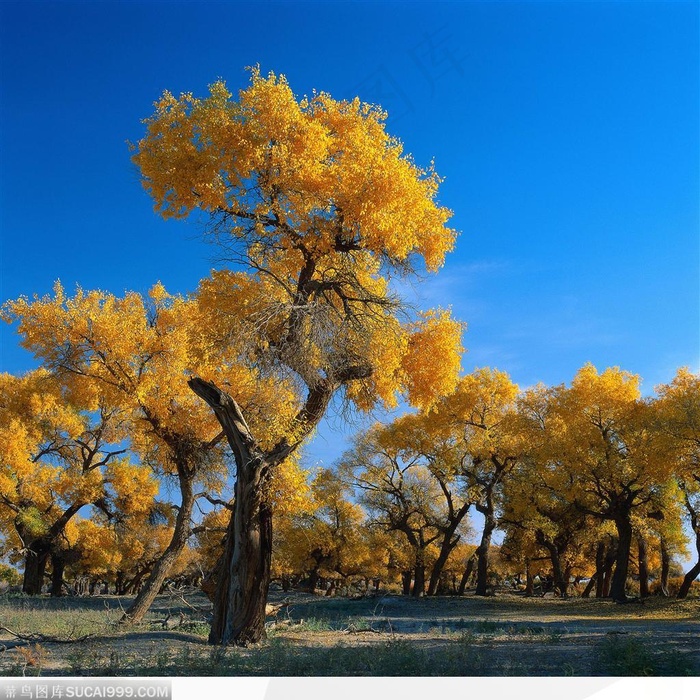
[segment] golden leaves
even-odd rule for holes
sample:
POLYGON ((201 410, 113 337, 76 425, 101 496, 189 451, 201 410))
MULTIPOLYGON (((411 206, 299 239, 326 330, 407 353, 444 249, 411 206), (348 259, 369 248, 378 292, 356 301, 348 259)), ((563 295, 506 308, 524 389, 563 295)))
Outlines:
POLYGON ((413 405, 423 408, 429 408, 440 397, 448 394, 456 387, 462 354, 461 336, 465 325, 451 318, 449 311, 439 310, 425 313, 419 321, 412 326, 406 354, 402 359, 402 367, 406 375, 406 386, 409 400, 413 405))
POLYGON ((257 221, 258 230, 269 230, 270 222, 276 220, 292 230, 302 237, 307 248, 326 253, 335 246, 338 226, 361 240, 362 248, 395 263, 403 263, 412 253, 421 256, 430 271, 438 269, 454 243, 456 232, 445 225, 452 212, 434 202, 440 180, 432 165, 421 170, 402 151, 401 143, 384 132, 385 113, 358 100, 338 102, 324 92, 297 101, 283 75, 262 77, 257 69, 252 69, 250 85, 233 101, 223 81, 212 84, 209 96, 199 101, 186 93, 177 98, 166 92, 147 122, 147 135, 139 142, 134 159, 158 210, 165 216, 185 216, 197 207, 214 214, 226 211, 244 220, 257 221))

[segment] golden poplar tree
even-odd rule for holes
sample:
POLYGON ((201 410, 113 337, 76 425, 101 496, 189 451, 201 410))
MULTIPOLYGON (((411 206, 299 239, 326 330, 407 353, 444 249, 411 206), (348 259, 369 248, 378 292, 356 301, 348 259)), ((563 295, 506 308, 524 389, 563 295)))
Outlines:
POLYGON ((209 215, 209 231, 238 268, 219 271, 202 283, 197 297, 209 313, 201 322, 201 331, 216 339, 229 362, 255 367, 282 384, 293 386, 295 413, 289 420, 280 420, 280 437, 254 429, 241 405, 235 383, 227 392, 201 372, 189 385, 213 410, 225 433, 237 463, 235 509, 227 539, 226 570, 218 585, 210 642, 220 644, 256 642, 263 637, 265 603, 270 575, 272 516, 264 487, 272 472, 310 436, 334 397, 341 397, 362 410, 380 403, 394 405, 401 391, 418 404, 453 386, 459 362, 459 326, 441 311, 404 323, 399 316, 401 302, 392 291, 389 275, 438 270, 457 233, 446 225, 450 212, 435 201, 440 180, 432 167, 421 169, 404 153, 400 142, 385 132, 383 111, 359 101, 337 101, 324 92, 297 100, 284 78, 252 71, 251 84, 234 99, 222 81, 212 85, 208 97, 163 95, 146 124, 147 134, 135 147, 134 160, 158 211, 167 217, 185 217, 197 209, 209 215))
POLYGON ((639 390, 639 377, 614 367, 599 373, 593 365, 587 363, 575 376, 570 387, 558 387, 554 393, 551 440, 552 464, 559 476, 562 493, 582 511, 602 521, 614 523, 618 540, 614 571, 609 594, 615 601, 624 602, 633 534, 633 515, 647 515, 654 511, 654 501, 672 475, 671 465, 658 448, 658 440, 652 427, 653 407, 642 399, 639 390))

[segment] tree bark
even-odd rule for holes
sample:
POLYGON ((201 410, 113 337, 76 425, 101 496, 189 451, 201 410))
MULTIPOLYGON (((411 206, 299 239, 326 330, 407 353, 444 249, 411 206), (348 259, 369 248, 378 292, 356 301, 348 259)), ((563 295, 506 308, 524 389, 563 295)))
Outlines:
POLYGON ((153 568, 149 577, 144 586, 140 590, 132 604, 123 615, 120 622, 125 623, 137 623, 141 621, 150 608, 178 557, 184 549, 190 534, 191 516, 195 501, 194 492, 194 471, 182 469, 178 473, 181 496, 181 502, 178 512, 172 537, 168 546, 153 568))
POLYGON ((425 592, 425 564, 421 561, 416 563, 414 571, 414 579, 412 591, 411 593, 413 597, 422 597, 425 592))
POLYGON ((458 539, 453 541, 450 534, 450 536, 443 539, 439 555, 432 568, 427 591, 427 596, 434 596, 437 590, 440 577, 448 558, 458 541, 458 539))
POLYGON ((473 572, 476 556, 476 552, 468 559, 466 567, 461 579, 458 591, 458 595, 460 596, 464 595, 468 582, 473 572))
POLYGON ((638 554, 638 565, 640 594, 640 598, 647 598, 649 595, 649 581, 648 556, 646 542, 643 536, 641 534, 637 536, 638 554))
POLYGON ((682 599, 686 598, 695 579, 700 575, 700 561, 698 561, 685 575, 677 596, 678 599, 682 599))
POLYGON ((596 598, 600 598, 604 597, 604 581, 605 577, 606 547, 603 541, 598 543, 596 550, 596 571, 595 575, 596 587, 596 598))
POLYGON ((25 564, 23 580, 23 593, 30 595, 40 595, 43 584, 46 566, 50 551, 50 547, 49 543, 42 539, 34 540, 28 547, 25 557, 25 564))
POLYGON ((59 597, 63 595, 63 579, 65 568, 65 559, 60 554, 52 553, 51 558, 52 568, 50 593, 52 597, 59 597))
POLYGON ((308 592, 315 593, 317 587, 319 575, 318 577, 318 569, 314 568, 309 574, 308 585, 308 592))
POLYGON ((524 593, 526 597, 534 597, 534 577, 532 573, 532 567, 530 559, 526 557, 525 562, 526 585, 524 593))
POLYGON ((609 594, 613 601, 618 602, 627 602, 626 587, 629 563, 629 558, 633 533, 628 513, 620 514, 615 520, 615 523, 618 535, 618 548, 615 563, 615 569, 613 575, 609 594))
POLYGON ((488 593, 487 589, 488 585, 488 577, 489 557, 492 534, 496 524, 493 515, 492 508, 486 508, 484 513, 485 521, 480 544, 476 551, 477 555, 477 580, 475 594, 481 596, 486 596, 488 593))
POLYGON ((561 562, 561 554, 556 544, 547 538, 541 530, 538 530, 536 534, 537 540, 539 544, 547 549, 552 567, 555 587, 559 590, 561 597, 567 597, 569 581, 569 576, 562 571, 561 562))
POLYGON ((235 489, 234 511, 231 518, 224 560, 226 564, 224 574, 219 580, 214 600, 213 617, 209 640, 212 644, 225 645, 234 644, 240 646, 258 642, 265 638, 265 609, 269 587, 272 546, 272 515, 268 506, 261 501, 262 482, 266 475, 266 465, 251 461, 243 469, 239 468, 235 489))
POLYGON ((270 580, 272 541, 272 515, 269 504, 264 500, 264 488, 272 470, 294 452, 320 421, 335 390, 345 382, 370 376, 372 369, 364 366, 347 366, 336 371, 333 377, 318 377, 309 388, 306 400, 294 419, 297 429, 287 438, 283 438, 271 450, 263 451, 251 433, 240 408, 233 398, 214 384, 195 377, 188 381, 189 388, 211 407, 223 430, 235 458, 237 473, 233 511, 227 532, 228 536, 224 556, 224 574, 218 583, 213 605, 213 616, 209 643, 223 645, 245 645, 258 642, 265 637, 265 609, 270 580))
POLYGON ((661 563, 660 586, 659 594, 665 597, 669 597, 668 581, 670 570, 671 557, 667 545, 665 538, 661 537, 660 544, 661 563))

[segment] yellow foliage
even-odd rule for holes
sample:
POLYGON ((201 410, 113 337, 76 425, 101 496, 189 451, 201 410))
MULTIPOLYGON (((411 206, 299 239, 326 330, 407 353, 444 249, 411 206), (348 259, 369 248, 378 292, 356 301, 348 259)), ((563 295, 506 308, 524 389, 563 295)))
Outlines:
POLYGON ((296 100, 285 78, 271 73, 266 78, 253 68, 250 85, 234 100, 221 80, 210 87, 209 96, 200 100, 187 93, 177 98, 166 91, 157 103, 154 115, 146 120, 147 134, 137 145, 134 160, 143 175, 144 184, 162 215, 182 217, 198 207, 208 211, 235 209, 252 201, 247 213, 260 224, 259 229, 264 237, 269 209, 249 199, 256 186, 278 193, 275 210, 293 230, 303 230, 307 249, 322 253, 335 247, 338 226, 329 212, 342 212, 343 231, 360 232, 363 249, 401 264, 413 253, 421 254, 430 270, 437 269, 454 243, 455 232, 445 226, 452 212, 434 203, 440 179, 432 167, 421 169, 402 153, 400 141, 385 134, 383 111, 358 101, 337 101, 325 93, 315 94, 309 99, 296 100))

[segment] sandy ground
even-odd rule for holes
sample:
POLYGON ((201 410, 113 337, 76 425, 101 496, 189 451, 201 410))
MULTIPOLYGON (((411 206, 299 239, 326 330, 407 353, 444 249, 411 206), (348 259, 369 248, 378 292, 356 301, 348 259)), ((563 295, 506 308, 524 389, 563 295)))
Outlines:
MULTIPOLYGON (((290 653, 305 658, 327 650, 368 647, 405 649, 403 644, 435 658, 458 645, 468 645, 471 656, 481 664, 471 667, 473 673, 491 675, 610 675, 616 669, 596 663, 603 644, 613 644, 621 660, 623 676, 643 673, 700 675, 700 598, 683 601, 657 599, 623 605, 592 599, 525 598, 508 593, 486 599, 473 596, 414 599, 391 594, 353 600, 273 591, 269 600, 275 611, 268 619, 269 640, 257 649, 232 650, 240 662, 282 644, 288 661, 290 653)), ((226 666, 218 667, 217 650, 206 643, 205 599, 198 593, 185 599, 178 596, 160 596, 146 624, 129 630, 117 625, 117 600, 107 596, 100 598, 26 601, 0 601, 0 623, 19 633, 40 632, 68 619, 93 624, 95 631, 84 641, 66 644, 42 643, 0 652, 0 675, 134 675, 148 669, 148 675, 187 674, 190 662, 195 675, 203 673, 210 658, 214 675, 224 675, 226 666)), ((341 668, 318 668, 316 675, 343 673, 341 668)), ((0 645, 13 639, 7 632, 0 632, 0 645)), ((276 669, 261 665, 258 672, 268 675, 276 669)))

